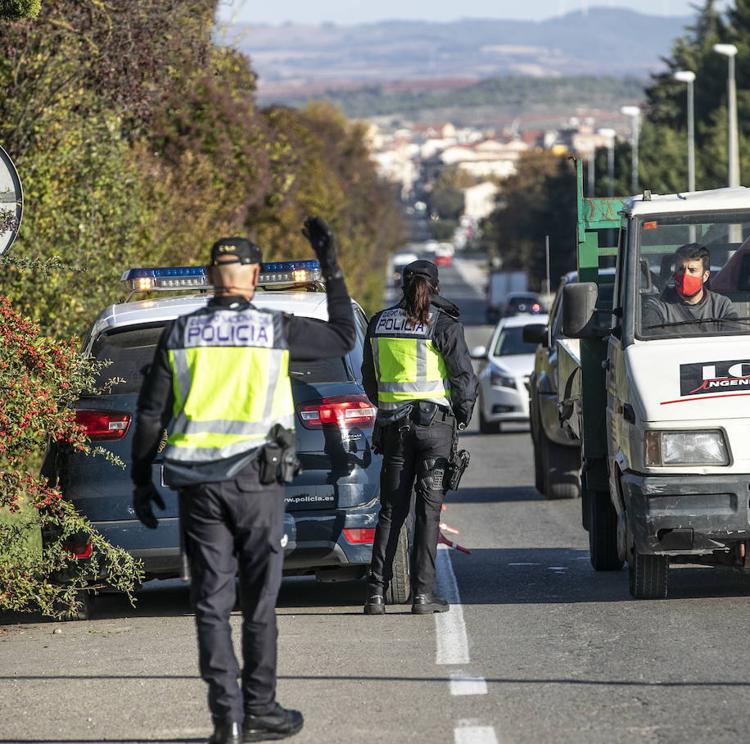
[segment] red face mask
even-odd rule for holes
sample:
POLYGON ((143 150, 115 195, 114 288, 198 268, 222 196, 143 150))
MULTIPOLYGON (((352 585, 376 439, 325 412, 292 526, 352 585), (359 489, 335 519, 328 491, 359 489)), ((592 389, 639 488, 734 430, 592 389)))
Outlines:
POLYGON ((702 290, 703 284, 702 277, 682 272, 674 273, 675 288, 679 295, 686 298, 692 297, 702 290))

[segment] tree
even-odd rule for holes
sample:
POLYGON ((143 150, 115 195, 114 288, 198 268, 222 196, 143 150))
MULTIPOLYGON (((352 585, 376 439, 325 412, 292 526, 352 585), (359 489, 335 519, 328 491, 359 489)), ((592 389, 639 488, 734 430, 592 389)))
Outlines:
POLYGON ((0 20, 16 21, 25 18, 32 18, 37 16, 41 9, 41 0, 0 0, 0 20))

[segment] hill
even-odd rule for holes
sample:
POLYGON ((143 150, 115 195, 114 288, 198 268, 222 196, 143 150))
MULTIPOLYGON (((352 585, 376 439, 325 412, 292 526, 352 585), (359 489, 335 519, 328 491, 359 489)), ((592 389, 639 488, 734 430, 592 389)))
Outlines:
POLYGON ((493 19, 466 19, 448 23, 421 21, 391 21, 349 26, 334 25, 233 26, 221 31, 222 39, 250 55, 259 77, 259 91, 264 100, 278 100, 301 94, 315 94, 330 89, 359 87, 370 84, 435 80, 476 80, 507 75, 541 77, 574 76, 643 77, 660 66, 660 56, 668 51, 674 38, 682 33, 691 18, 651 16, 620 8, 594 8, 585 13, 579 11, 542 21, 509 21, 493 19))

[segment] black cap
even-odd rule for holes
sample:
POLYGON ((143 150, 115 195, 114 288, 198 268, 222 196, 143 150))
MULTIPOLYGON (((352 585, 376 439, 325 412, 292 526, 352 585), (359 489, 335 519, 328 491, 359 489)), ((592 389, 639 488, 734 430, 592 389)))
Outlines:
POLYGON ((430 261, 426 260, 417 260, 407 265, 403 270, 403 280, 406 284, 413 276, 420 276, 428 279, 432 286, 436 287, 438 283, 438 269, 436 265, 430 261))
POLYGON ((212 247, 210 261, 211 265, 216 265, 220 263, 233 263, 238 262, 244 265, 257 264, 261 262, 261 249, 257 245, 245 238, 239 237, 220 238, 212 247), (218 260, 226 256, 235 258, 238 261, 227 262, 218 260))

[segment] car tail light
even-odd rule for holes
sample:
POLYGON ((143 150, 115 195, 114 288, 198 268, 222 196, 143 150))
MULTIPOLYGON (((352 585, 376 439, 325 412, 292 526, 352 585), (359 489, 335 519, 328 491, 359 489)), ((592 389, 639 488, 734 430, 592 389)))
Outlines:
POLYGON ((356 529, 350 528, 344 528, 343 533, 344 537, 349 544, 373 544, 375 536, 375 529, 373 528, 356 529))
POLYGON ((92 440, 119 440, 125 437, 129 428, 131 416, 127 414, 103 411, 83 410, 77 410, 75 415, 76 421, 84 430, 87 437, 92 440))
POLYGON ((80 560, 85 560, 91 558, 93 551, 93 547, 91 543, 87 542, 86 544, 80 547, 76 548, 72 550, 72 555, 75 559, 80 560))
POLYGON ((354 427, 371 427, 374 423, 376 411, 367 397, 363 395, 355 395, 351 396, 341 396, 324 398, 318 401, 300 406, 298 410, 304 428, 312 429, 324 426, 337 426, 341 429, 348 429, 354 427))

